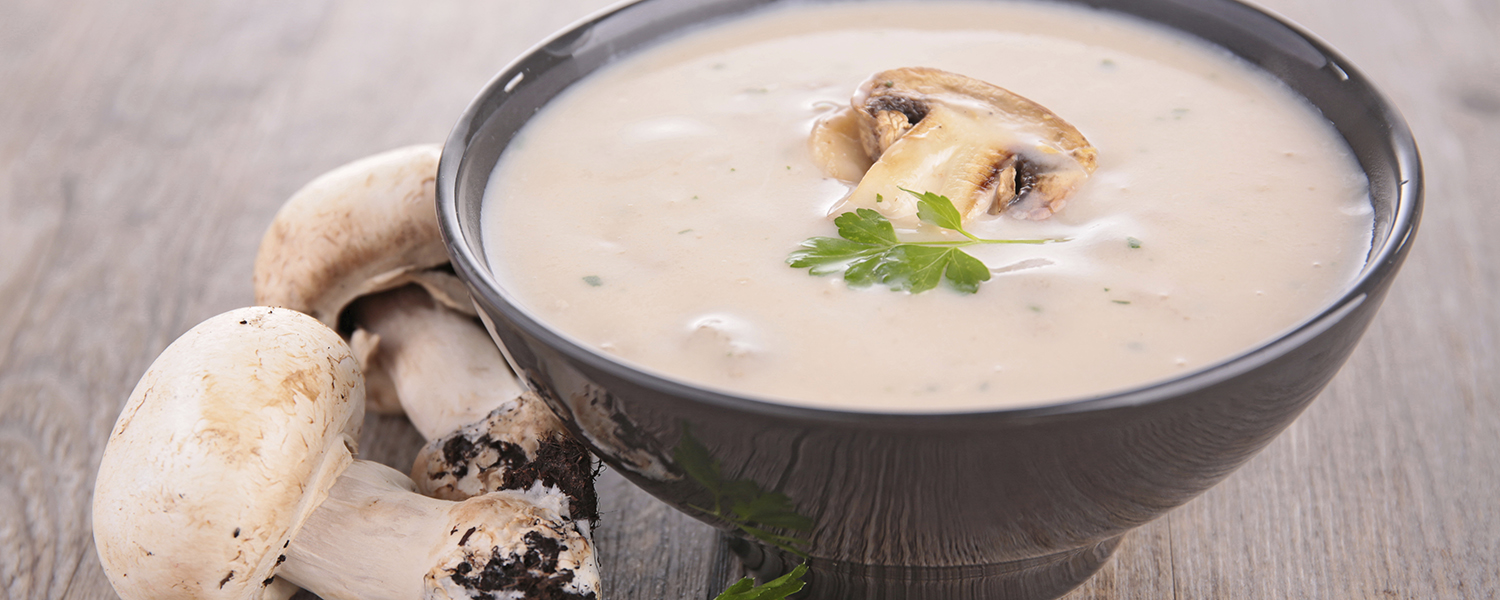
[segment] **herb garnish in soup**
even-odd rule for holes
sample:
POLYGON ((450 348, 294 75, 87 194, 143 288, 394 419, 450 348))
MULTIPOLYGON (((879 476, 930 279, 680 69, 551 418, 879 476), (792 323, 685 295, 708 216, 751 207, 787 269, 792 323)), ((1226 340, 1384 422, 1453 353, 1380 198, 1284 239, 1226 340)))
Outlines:
POLYGON ((1225 360, 1303 322, 1337 298, 1364 265, 1373 219, 1365 179, 1344 142, 1311 106, 1272 78, 1217 47, 1125 17, 1081 7, 1005 2, 862 2, 777 8, 691 32, 619 60, 568 89, 534 117, 503 154, 487 189, 482 228, 494 273, 530 313, 581 343, 658 374, 773 402, 873 411, 942 412, 1029 406, 1107 393, 1180 375, 1225 360))
MULTIPOLYGON (((918 293, 935 288, 940 280, 945 280, 960 293, 976 293, 979 284, 990 279, 989 267, 964 251, 962 247, 980 244, 1036 244, 1067 240, 1063 239, 1012 239, 996 240, 979 238, 963 229, 962 216, 949 198, 929 192, 918 193, 902 188, 917 199, 917 214, 921 222, 934 228, 959 233, 964 239, 904 241, 899 239, 891 222, 877 210, 862 208, 841 214, 834 220, 840 237, 813 237, 803 242, 802 248, 792 253, 787 262, 794 268, 809 268, 811 274, 820 276, 841 271, 845 283, 852 287, 864 287, 878 282, 898 291, 918 293)), ((884 201, 877 195, 877 203, 884 201)))

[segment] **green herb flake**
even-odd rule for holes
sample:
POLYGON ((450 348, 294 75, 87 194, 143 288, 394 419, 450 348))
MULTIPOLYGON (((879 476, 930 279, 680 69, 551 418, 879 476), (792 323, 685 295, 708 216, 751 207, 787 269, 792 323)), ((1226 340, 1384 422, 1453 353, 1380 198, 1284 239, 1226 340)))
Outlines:
POLYGON ((878 283, 896 291, 919 293, 935 288, 944 280, 959 293, 976 294, 979 285, 991 278, 989 267, 960 248, 980 244, 1038 244, 1066 240, 1052 239, 1020 239, 992 240, 979 238, 964 230, 959 212, 947 197, 929 192, 920 193, 902 189, 917 198, 919 219, 923 222, 962 234, 967 240, 901 242, 888 219, 876 211, 864 208, 840 214, 834 221, 840 237, 814 237, 804 241, 786 260, 794 268, 808 268, 811 275, 821 276, 842 271, 845 282, 850 287, 866 287, 878 283))
POLYGON ((748 577, 741 578, 713 600, 782 600, 802 590, 806 583, 801 579, 806 573, 808 568, 805 563, 798 566, 788 573, 776 579, 756 587, 752 578, 748 577))
POLYGON ((599 287, 603 285, 602 279, 596 275, 582 276, 582 280, 587 284, 592 287, 599 287))
POLYGON ((878 203, 882 203, 883 201, 883 195, 877 192, 876 197, 876 202, 878 203))
POLYGON ((1131 302, 1126 300, 1112 300, 1113 303, 1124 305, 1128 305, 1132 303, 1131 302))
POLYGON ((680 235, 689 233, 693 231, 693 229, 689 228, 688 229, 684 229, 678 232, 676 232, 680 235))
POLYGON ((1126 241, 1128 245, 1131 249, 1138 249, 1142 247, 1141 240, 1133 237, 1127 237, 1126 241))

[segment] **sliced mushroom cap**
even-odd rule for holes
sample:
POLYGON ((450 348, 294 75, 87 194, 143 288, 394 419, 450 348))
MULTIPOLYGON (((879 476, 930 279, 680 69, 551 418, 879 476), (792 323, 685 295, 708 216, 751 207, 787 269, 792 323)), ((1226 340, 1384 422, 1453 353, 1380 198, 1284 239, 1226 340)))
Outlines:
POLYGON ((351 459, 363 412, 363 388, 356 361, 340 337, 311 317, 289 310, 259 307, 235 310, 207 320, 178 338, 156 359, 132 393, 114 427, 103 455, 95 488, 92 525, 102 568, 124 598, 285 598, 296 588, 272 583, 279 556, 351 459))
POLYGON ((847 112, 834 114, 815 125, 812 138, 813 154, 831 175, 848 174, 853 140, 858 140, 860 150, 874 162, 863 175, 853 193, 834 210, 841 213, 859 207, 875 209, 902 226, 915 227, 916 202, 905 190, 939 193, 949 198, 967 222, 983 214, 1004 212, 1017 218, 1042 219, 1061 209, 1071 192, 1096 169, 1097 151, 1075 127, 1041 105, 992 84, 937 69, 913 67, 878 72, 858 88, 847 112))

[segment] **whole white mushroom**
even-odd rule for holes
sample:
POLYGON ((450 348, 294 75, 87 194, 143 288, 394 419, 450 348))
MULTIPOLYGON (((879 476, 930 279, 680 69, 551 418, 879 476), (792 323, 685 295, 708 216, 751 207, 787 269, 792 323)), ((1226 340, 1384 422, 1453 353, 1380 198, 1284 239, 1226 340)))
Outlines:
POLYGON ((328 600, 523 597, 597 599, 599 584, 592 547, 581 529, 570 521, 566 498, 556 493, 494 492, 457 503, 421 496, 408 477, 388 467, 353 458, 364 405, 364 386, 352 351, 337 334, 309 316, 286 309, 260 307, 235 310, 210 319, 184 334, 161 354, 135 388, 112 432, 96 484, 93 516, 96 546, 106 574, 122 598, 285 598, 301 586, 328 600))

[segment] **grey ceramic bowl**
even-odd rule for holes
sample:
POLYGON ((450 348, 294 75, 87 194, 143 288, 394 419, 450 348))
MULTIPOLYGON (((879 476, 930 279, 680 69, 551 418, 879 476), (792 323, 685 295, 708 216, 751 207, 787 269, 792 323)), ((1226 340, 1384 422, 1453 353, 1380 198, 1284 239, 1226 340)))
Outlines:
POLYGON ((740 536, 734 546, 752 569, 772 574, 801 559, 786 550, 807 551, 813 567, 812 598, 1052 598, 1081 583, 1105 561, 1126 532, 1197 496, 1241 465, 1292 422, 1338 370, 1366 329, 1412 241, 1419 217, 1422 185, 1417 148, 1400 115, 1345 60, 1295 27, 1233 0, 1065 0, 1142 17, 1216 43, 1275 75, 1316 105, 1352 147, 1370 182, 1376 217, 1369 263, 1345 295, 1301 327, 1217 365, 1138 389, 1031 408, 962 414, 872 414, 769 404, 653 376, 567 339, 525 311, 489 272, 479 232, 480 203, 493 167, 516 131, 554 96, 607 61, 699 23, 798 0, 646 0, 608 10, 552 38, 503 70, 467 109, 445 145, 438 182, 439 214, 456 270, 470 287, 487 325, 517 370, 604 460, 644 489, 681 510, 740 536), (767 506, 751 518, 693 508, 731 505, 738 500, 767 506))

